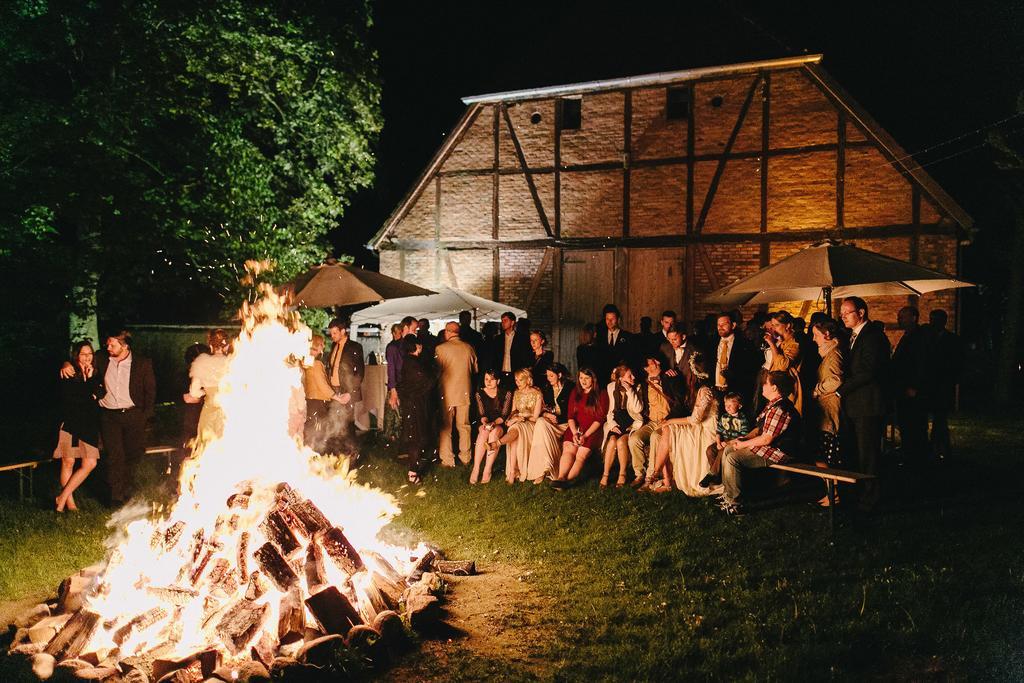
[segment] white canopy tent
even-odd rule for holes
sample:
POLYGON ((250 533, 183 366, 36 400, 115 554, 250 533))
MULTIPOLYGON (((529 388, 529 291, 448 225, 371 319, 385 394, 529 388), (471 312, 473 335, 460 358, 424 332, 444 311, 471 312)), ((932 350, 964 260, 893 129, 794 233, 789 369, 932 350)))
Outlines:
POLYGON ((406 316, 426 318, 432 321, 456 319, 461 311, 469 310, 477 321, 498 320, 504 311, 511 311, 518 318, 527 316, 525 311, 502 303, 489 300, 464 291, 440 285, 436 294, 395 298, 353 313, 350 322, 355 325, 396 323, 406 316))

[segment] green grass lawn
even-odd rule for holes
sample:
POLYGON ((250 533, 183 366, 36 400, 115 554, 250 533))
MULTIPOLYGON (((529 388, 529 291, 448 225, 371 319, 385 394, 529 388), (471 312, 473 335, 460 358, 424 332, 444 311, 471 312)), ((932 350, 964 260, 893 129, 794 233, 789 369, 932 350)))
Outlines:
MULTIPOLYGON (((709 502, 673 494, 657 496, 598 489, 594 480, 564 493, 527 483, 510 487, 497 479, 486 486, 469 487, 464 469, 431 472, 421 489, 403 488, 404 468, 369 451, 359 477, 397 494, 403 511, 391 531, 431 540, 455 558, 475 558, 482 571, 513 566, 535 600, 522 615, 505 615, 500 632, 517 649, 517 618, 529 624, 530 642, 522 642, 523 658, 473 651, 474 637, 423 649, 401 664, 402 671, 428 679, 689 680, 837 679, 928 680, 1024 680, 1024 523, 1020 461, 1024 439, 1014 420, 958 419, 954 434, 959 456, 927 480, 900 472, 888 479, 886 508, 871 518, 845 519, 829 544, 827 515, 802 503, 783 505, 738 518, 725 517, 709 502)), ((8 498, 0 500, 0 598, 12 599, 50 588, 65 575, 101 557, 105 515, 94 503, 82 514, 62 517, 8 498)))

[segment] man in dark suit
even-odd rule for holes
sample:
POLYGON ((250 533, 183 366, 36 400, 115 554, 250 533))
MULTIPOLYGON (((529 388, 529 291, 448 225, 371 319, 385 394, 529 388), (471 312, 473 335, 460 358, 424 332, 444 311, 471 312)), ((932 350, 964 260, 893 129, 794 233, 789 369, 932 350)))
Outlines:
MULTIPOLYGON (((866 474, 877 475, 884 431, 886 406, 884 384, 889 365, 891 347, 881 322, 869 321, 867 304, 860 297, 847 297, 840 306, 840 318, 851 333, 843 382, 836 392, 841 398, 841 433, 845 434, 848 452, 856 452, 858 471, 866 474)), ((880 488, 876 479, 864 481, 861 493, 860 508, 865 511, 873 509, 880 497, 880 488)))
POLYGON ((467 310, 459 312, 460 338, 465 342, 470 344, 479 358, 482 351, 483 341, 483 337, 481 333, 472 327, 473 318, 472 313, 467 310))
POLYGON ((603 333, 599 332, 595 340, 595 353, 598 360, 598 366, 595 370, 602 387, 609 382, 612 369, 618 364, 624 362, 631 365, 636 363, 633 334, 621 329, 621 313, 615 304, 606 304, 602 312, 605 329, 603 333))
POLYGON ((927 410, 924 401, 924 387, 927 380, 926 362, 927 358, 927 330, 918 325, 919 311, 915 307, 907 306, 898 311, 898 323, 903 333, 892 355, 891 375, 896 421, 900 432, 901 450, 904 461, 920 466, 926 456, 928 435, 927 410))
POLYGON ((948 425, 948 414, 954 408, 956 401, 956 388, 959 383, 964 364, 965 350, 961 338, 955 333, 947 329, 948 316, 945 310, 935 309, 930 312, 927 330, 926 378, 924 396, 926 408, 932 419, 931 442, 931 453, 935 458, 942 460, 950 455, 950 439, 948 425))
POLYGON ((97 374, 101 377, 107 394, 98 402, 101 408, 100 425, 106 463, 106 470, 110 502, 117 505, 125 503, 134 491, 134 478, 130 473, 141 461, 145 451, 145 428, 154 411, 156 392, 154 371, 150 359, 132 352, 129 332, 121 330, 106 337, 106 354, 97 354, 95 365, 97 374))
POLYGON ((529 343, 529 334, 520 330, 514 313, 507 311, 502 313, 500 321, 501 333, 493 342, 492 356, 499 365, 496 369, 500 371, 502 386, 511 389, 515 386, 513 376, 514 371, 523 368, 532 366, 532 353, 529 343))
POLYGON ((689 383, 692 372, 689 364, 690 358, 694 352, 694 345, 688 341, 685 331, 680 326, 669 331, 665 342, 660 345, 660 352, 664 359, 665 374, 669 377, 681 377, 685 385, 689 383))
POLYGON ((355 428, 355 406, 362 400, 361 387, 364 374, 364 359, 362 346, 349 338, 349 325, 347 321, 335 318, 329 325, 328 330, 333 343, 327 366, 328 380, 334 392, 332 404, 332 413, 335 417, 334 434, 327 447, 329 451, 348 453, 356 453, 355 428))
POLYGON ((716 328, 719 341, 708 350, 714 354, 716 392, 721 396, 728 392, 737 392, 743 397, 743 405, 752 405, 760 356, 743 335, 737 333, 737 322, 730 312, 721 312, 716 319, 716 328))

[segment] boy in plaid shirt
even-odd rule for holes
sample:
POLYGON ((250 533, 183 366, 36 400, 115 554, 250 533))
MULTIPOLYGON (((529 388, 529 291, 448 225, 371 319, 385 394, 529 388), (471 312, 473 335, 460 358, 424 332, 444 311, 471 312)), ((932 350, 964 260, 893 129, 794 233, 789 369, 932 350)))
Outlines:
POLYGON ((741 395, 735 392, 726 393, 723 401, 724 409, 718 416, 716 428, 716 443, 709 446, 706 451, 706 456, 709 463, 709 472, 699 484, 703 489, 721 483, 721 459, 726 443, 747 435, 752 429, 751 422, 743 408, 741 395))
POLYGON ((768 404, 757 418, 757 426, 745 437, 728 442, 722 458, 722 475, 724 488, 722 507, 728 514, 742 514, 740 501, 742 470, 765 468, 772 464, 784 462, 794 455, 799 443, 799 414, 787 397, 793 390, 792 379, 788 373, 780 371, 771 371, 768 375, 762 388, 762 394, 768 404))

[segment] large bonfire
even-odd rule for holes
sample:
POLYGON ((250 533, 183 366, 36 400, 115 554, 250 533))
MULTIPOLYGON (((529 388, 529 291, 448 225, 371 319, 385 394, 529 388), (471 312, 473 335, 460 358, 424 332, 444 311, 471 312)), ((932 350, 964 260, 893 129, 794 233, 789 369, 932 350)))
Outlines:
POLYGON ((283 654, 298 655, 300 647, 327 634, 349 635, 355 629, 370 629, 383 613, 392 617, 406 585, 404 579, 429 550, 394 547, 378 539, 382 529, 399 511, 393 496, 356 482, 342 459, 319 456, 301 443, 301 428, 296 428, 295 406, 302 403, 301 364, 310 349, 310 333, 269 285, 262 285, 256 302, 243 306, 243 324, 216 396, 224 411, 223 434, 200 444, 182 469, 179 498, 166 508, 126 523, 115 535, 104 566, 82 593, 82 605, 46 640, 45 652, 59 660, 91 653, 94 660, 124 668, 151 666, 153 661, 198 658, 197 653, 211 653, 218 664, 254 658, 267 663, 283 654))

